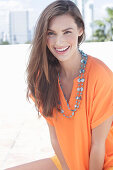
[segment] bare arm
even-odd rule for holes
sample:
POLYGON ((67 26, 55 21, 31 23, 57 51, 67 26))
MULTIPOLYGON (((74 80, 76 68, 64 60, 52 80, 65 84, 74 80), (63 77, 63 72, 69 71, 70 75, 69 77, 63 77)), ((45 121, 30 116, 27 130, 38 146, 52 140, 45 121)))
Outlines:
POLYGON ((52 146, 55 152, 55 153, 57 156, 60 162, 63 169, 64 170, 69 170, 69 169, 65 161, 64 157, 60 148, 59 142, 58 142, 56 134, 55 129, 54 127, 47 123, 49 128, 50 135, 51 141, 52 146))
POLYGON ((103 170, 104 161, 105 155, 105 142, 109 132, 113 119, 113 116, 112 116, 109 118, 100 125, 93 129, 92 132, 92 139, 91 150, 90 155, 89 170, 103 170))

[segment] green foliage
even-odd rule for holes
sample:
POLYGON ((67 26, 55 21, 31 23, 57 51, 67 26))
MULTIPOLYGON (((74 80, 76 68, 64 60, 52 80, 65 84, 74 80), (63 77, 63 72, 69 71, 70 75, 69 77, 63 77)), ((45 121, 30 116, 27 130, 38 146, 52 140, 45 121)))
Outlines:
POLYGON ((93 37, 94 41, 102 42, 103 41, 113 41, 113 8, 106 8, 107 16, 107 18, 105 18, 102 20, 96 20, 94 24, 95 24, 96 29, 93 34, 93 37))
POLYGON ((11 44, 7 41, 2 41, 0 44, 1 45, 8 45, 11 44))
POLYGON ((31 41, 27 41, 27 42, 24 43, 26 44, 31 44, 31 41))

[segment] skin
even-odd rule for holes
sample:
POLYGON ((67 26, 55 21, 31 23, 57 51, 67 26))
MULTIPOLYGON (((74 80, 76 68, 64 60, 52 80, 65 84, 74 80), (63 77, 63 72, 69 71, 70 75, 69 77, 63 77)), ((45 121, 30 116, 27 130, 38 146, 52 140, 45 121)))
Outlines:
MULTIPOLYGON (((58 16, 51 20, 50 24, 49 25, 47 36, 47 45, 49 49, 53 54, 59 61, 61 65, 62 69, 60 76, 64 89, 66 89, 65 93, 67 98, 68 100, 72 89, 72 83, 74 78, 78 75, 78 71, 80 66, 80 58, 81 60, 80 54, 78 50, 78 37, 83 34, 83 30, 82 28, 78 28, 72 16, 68 15, 60 15, 62 16, 58 16), (60 52, 55 49, 58 49, 60 50, 67 47, 69 47, 69 49, 65 52, 60 52), (66 31, 67 28, 72 28, 67 30, 66 31)), ((91 146, 92 151, 90 157, 90 170, 96 170, 95 165, 99 167, 102 169, 104 157, 101 158, 99 163, 95 159, 99 153, 99 151, 97 154, 97 149, 104 144, 113 121, 113 116, 112 116, 100 125, 92 130, 92 148, 91 146)), ((48 169, 51 170, 55 170, 57 169, 55 165, 50 158, 45 159, 36 161, 26 164, 11 168, 7 169, 8 170, 36 170, 36 169, 40 170, 44 170, 48 169)), ((55 128, 48 124, 50 133, 51 134, 51 138, 54 138, 53 141, 56 140, 55 135, 55 128)), ((59 157, 62 161, 62 163, 64 159, 62 154, 60 148, 57 147, 57 151, 62 158, 59 157)), ((65 162, 65 160, 62 164, 63 170, 68 170, 68 168, 65 162)))
POLYGON ((73 86, 73 79, 79 75, 80 65, 81 55, 79 51, 78 50, 78 37, 82 35, 83 33, 83 29, 78 27, 74 19, 71 15, 67 14, 69 15, 64 15, 56 16, 50 21, 48 30, 47 35, 47 46, 48 48, 54 56, 58 59, 61 66, 60 79, 60 81, 62 85, 64 94, 65 94, 67 101, 69 101, 71 94, 73 86), (60 51, 64 49, 68 49, 65 51, 60 51))
POLYGON ((41 160, 35 161, 25 164, 10 168, 4 170, 57 170, 56 166, 55 165, 51 159, 49 158, 45 158, 47 159, 43 159, 41 160))
MULTIPOLYGON (((58 59, 61 66, 60 81, 62 85, 64 94, 65 94, 67 100, 69 101, 73 85, 73 80, 77 75, 78 77, 78 72, 80 65, 80 54, 78 50, 78 37, 83 34, 83 32, 82 28, 78 28, 72 16, 68 15, 61 15, 63 16, 58 16, 52 19, 49 25, 47 37, 47 45, 52 54, 58 59), (61 50, 66 49, 67 47, 67 51, 61 52, 61 50)), ((89 168, 91 170, 102 170, 104 161, 105 151, 105 142, 109 132, 111 125, 113 121, 113 116, 109 118, 104 122, 92 130, 92 141, 90 157, 89 168), (96 160, 97 155, 99 155, 99 156, 96 160)))
POLYGON ((47 36, 47 45, 52 54, 58 59, 61 65, 62 70, 61 75, 61 77, 66 78, 69 80, 69 78, 74 78, 74 77, 78 70, 80 66, 80 54, 78 50, 78 37, 82 35, 83 33, 83 29, 78 27, 73 17, 69 15, 63 15, 55 17, 51 20, 51 21, 49 25, 47 36), (65 52, 59 52, 55 49, 62 49, 67 47, 69 47, 69 49, 65 52))

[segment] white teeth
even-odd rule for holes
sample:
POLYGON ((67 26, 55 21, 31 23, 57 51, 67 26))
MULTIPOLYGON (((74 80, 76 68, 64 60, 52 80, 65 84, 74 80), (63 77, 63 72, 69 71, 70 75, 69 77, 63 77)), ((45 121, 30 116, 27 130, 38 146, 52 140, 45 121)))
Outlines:
POLYGON ((61 52, 69 48, 67 46, 66 48, 59 49, 55 49, 60 52, 61 52))

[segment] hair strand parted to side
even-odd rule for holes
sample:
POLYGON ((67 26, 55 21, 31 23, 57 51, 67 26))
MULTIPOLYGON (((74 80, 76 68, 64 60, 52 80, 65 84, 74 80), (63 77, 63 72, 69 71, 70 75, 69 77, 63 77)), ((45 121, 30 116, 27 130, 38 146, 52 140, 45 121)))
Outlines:
POLYGON ((79 10, 75 4, 71 1, 67 0, 57 0, 52 3, 46 7, 40 16, 38 20, 32 44, 32 47, 28 64, 27 71, 27 84, 28 82, 27 96, 29 99, 29 93, 31 93, 35 100, 35 104, 38 108, 42 107, 42 113, 46 116, 52 116, 53 110, 54 109, 59 110, 58 104, 59 102, 58 78, 58 72, 60 72, 60 66, 59 62, 48 49, 46 43, 47 36, 47 32, 51 19, 52 19, 57 16, 66 14, 67 15, 71 15, 74 19, 78 27, 83 29, 83 34, 79 37, 78 38, 78 46, 83 40, 85 36, 85 29, 83 20, 79 10))

